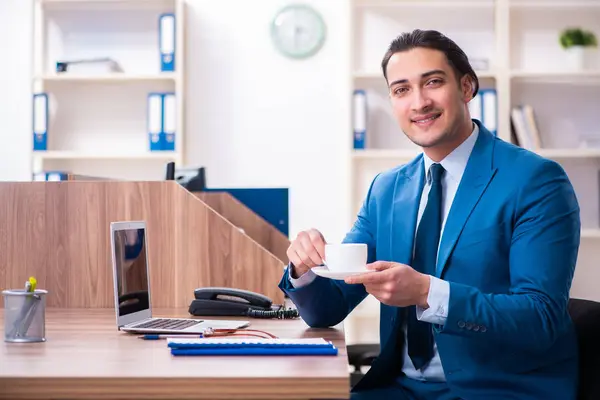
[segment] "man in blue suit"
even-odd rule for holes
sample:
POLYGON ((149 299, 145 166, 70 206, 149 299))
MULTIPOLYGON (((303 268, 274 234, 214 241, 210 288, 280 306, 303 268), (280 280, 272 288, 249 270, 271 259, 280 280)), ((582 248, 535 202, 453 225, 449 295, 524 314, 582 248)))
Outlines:
POLYGON ((374 178, 355 223, 343 242, 368 244, 368 272, 337 281, 318 276, 310 269, 323 264, 325 239, 316 229, 300 233, 288 249, 289 264, 279 286, 293 300, 304 320, 312 327, 328 327, 340 323, 369 293, 380 301, 380 332, 381 354, 352 392, 352 399, 520 399, 576 399, 578 377, 576 337, 567 306, 580 240, 579 205, 567 175, 557 163, 498 139, 477 120, 471 119, 467 103, 478 93, 478 80, 464 52, 450 39, 435 31, 414 31, 395 38, 384 57, 382 66, 397 123, 408 138, 423 149, 423 153, 407 164, 381 173, 374 178))

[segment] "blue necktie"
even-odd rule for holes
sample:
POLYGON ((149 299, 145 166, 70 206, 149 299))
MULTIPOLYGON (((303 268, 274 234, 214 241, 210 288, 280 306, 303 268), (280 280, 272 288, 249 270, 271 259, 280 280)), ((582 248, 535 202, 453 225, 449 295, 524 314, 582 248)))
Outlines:
MULTIPOLYGON (((412 267, 419 272, 435 276, 438 249, 442 220, 442 211, 441 207, 442 193, 441 178, 444 168, 439 164, 433 163, 430 168, 431 180, 431 187, 426 206, 420 221, 417 231, 412 267)), ((416 307, 411 305, 408 309, 407 329, 408 353, 416 369, 420 369, 432 359, 434 343, 431 323, 418 320, 416 316, 416 307)))

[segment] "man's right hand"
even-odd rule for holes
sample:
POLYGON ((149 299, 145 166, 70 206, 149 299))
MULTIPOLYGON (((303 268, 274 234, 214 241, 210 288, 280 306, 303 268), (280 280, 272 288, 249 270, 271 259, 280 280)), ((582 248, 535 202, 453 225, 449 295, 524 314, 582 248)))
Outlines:
POLYGON ((300 232, 287 250, 287 255, 293 266, 291 270, 292 276, 295 279, 307 272, 311 268, 322 265, 325 257, 325 246, 326 242, 322 234, 316 229, 300 232))

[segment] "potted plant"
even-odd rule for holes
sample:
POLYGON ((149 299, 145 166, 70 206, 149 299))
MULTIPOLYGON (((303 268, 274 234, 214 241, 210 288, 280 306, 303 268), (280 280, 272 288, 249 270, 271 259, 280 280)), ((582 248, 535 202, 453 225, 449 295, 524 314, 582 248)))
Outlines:
POLYGON ((560 35, 560 44, 565 51, 566 49, 568 66, 572 69, 579 70, 591 67, 592 51, 595 51, 597 47, 597 40, 595 34, 591 31, 578 28, 565 28, 560 35))

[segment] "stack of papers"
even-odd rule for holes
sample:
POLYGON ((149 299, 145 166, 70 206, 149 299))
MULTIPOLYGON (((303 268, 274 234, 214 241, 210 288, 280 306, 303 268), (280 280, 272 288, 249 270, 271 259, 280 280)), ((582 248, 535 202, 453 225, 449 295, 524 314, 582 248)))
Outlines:
POLYGON ((337 355, 338 350, 332 343, 322 338, 283 339, 243 338, 245 337, 238 338, 229 337, 225 338, 171 338, 167 339, 167 344, 171 351, 171 355, 337 355))

